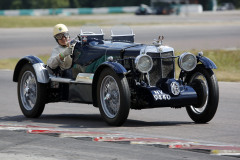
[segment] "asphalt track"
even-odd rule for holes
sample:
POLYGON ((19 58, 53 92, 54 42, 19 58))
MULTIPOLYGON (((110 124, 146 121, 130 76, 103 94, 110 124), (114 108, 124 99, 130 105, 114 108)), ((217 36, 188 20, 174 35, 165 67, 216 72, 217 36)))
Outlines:
POLYGON ((12 71, 6 71, 2 70, 0 73, 0 101, 1 105, 0 112, 0 158, 15 159, 22 158, 27 159, 44 159, 48 160, 57 159, 160 159, 171 159, 175 160, 182 159, 221 159, 236 159, 240 154, 240 141, 239 136, 240 132, 239 123, 240 119, 239 114, 239 97, 240 83, 236 83, 220 82, 220 99, 219 108, 213 120, 207 124, 195 124, 188 116, 185 109, 177 109, 165 108, 141 110, 131 110, 127 122, 121 127, 111 127, 105 124, 101 118, 98 109, 90 105, 80 104, 58 103, 47 104, 43 114, 39 119, 29 119, 24 117, 21 112, 18 103, 16 91, 17 84, 12 82, 12 71))
MULTIPOLYGON (((235 49, 240 48, 240 11, 236 11, 232 12, 224 12, 206 13, 194 15, 182 15, 178 16, 174 15, 168 16, 138 16, 126 14, 108 15, 90 15, 68 17, 74 19, 77 21, 81 21, 82 19, 95 20, 99 21, 99 26, 102 27, 105 34, 105 38, 110 39, 110 30, 112 26, 124 24, 130 26, 133 30, 135 34, 135 42, 140 43, 152 44, 153 39, 157 39, 158 35, 162 35, 166 38, 162 44, 171 46, 176 50, 187 51, 192 49, 196 49, 196 53, 198 51, 209 49, 235 49)), ((0 59, 16 57, 20 58, 26 55, 31 55, 50 54, 56 43, 52 36, 52 28, 42 27, 44 28, 0 28, 0 59)), ((81 26, 77 27, 69 27, 72 38, 79 34, 81 26)))
MULTIPOLYGON (((121 127, 111 127, 106 125, 101 118, 98 109, 91 105, 79 104, 57 103, 47 104, 43 114, 39 119, 28 119, 23 116, 18 105, 16 88, 17 84, 12 82, 12 77, 13 71, 0 70, 0 158, 12 160, 17 159, 35 160, 40 159, 46 160, 79 159, 107 159, 111 160, 128 159, 171 159, 175 160, 184 159, 207 159, 211 160, 232 159, 238 159, 240 154, 240 127, 239 123, 240 119, 239 101, 240 89, 240 83, 219 82, 220 90, 220 97, 219 108, 213 120, 207 124, 195 124, 188 116, 185 109, 177 109, 165 108, 141 110, 131 110, 127 122, 121 127)), ((160 17, 161 21, 167 23, 167 25, 154 24, 159 18, 155 16, 147 17, 137 17, 131 21, 138 25, 131 25, 136 35, 136 41, 140 41, 140 43, 151 43, 152 39, 159 35, 163 35, 166 37, 164 43, 172 46, 179 50, 192 49, 215 49, 217 48, 228 49, 240 48, 239 43, 240 31, 239 12, 232 14, 227 13, 220 17, 216 17, 207 15, 208 19, 193 15, 190 18, 180 17, 178 21, 175 17, 160 17), (139 24, 143 19, 149 23, 153 23, 151 26, 139 24)), ((1 58, 20 57, 30 54, 36 55, 48 53, 55 44, 51 36, 52 28, 24 28, 22 29, 0 29, 0 52, 1 58)), ((72 36, 80 32, 78 27, 70 28, 72 36)), ((112 18, 109 23, 109 25, 117 21, 112 18)), ((108 31, 110 27, 104 25, 104 30, 108 31)), ((119 24, 124 16, 119 15, 119 24)), ((131 15, 128 20, 130 24, 132 16, 131 15)), ((111 19, 111 15, 104 18, 111 19)))
MULTIPOLYGON (((160 26, 162 25, 140 26, 131 26, 135 34, 135 42, 139 43, 152 44, 153 40, 158 38, 157 37, 162 34, 165 38, 163 44, 173 47, 176 50, 188 51, 192 49, 196 49, 198 51, 209 49, 233 49, 240 48, 240 25, 230 25, 232 24, 222 25, 214 24, 212 25, 168 25, 160 26)), ((0 29, 0 46, 1 50, 0 51, 1 59, 5 58, 22 57, 26 55, 33 55, 50 54, 53 48, 56 44, 55 40, 52 37, 52 28, 24 28, 20 29, 0 29)), ((70 27, 72 38, 80 32, 80 27, 70 27)), ((110 27, 103 27, 104 32, 106 32, 105 37, 108 38, 110 37, 110 27)))

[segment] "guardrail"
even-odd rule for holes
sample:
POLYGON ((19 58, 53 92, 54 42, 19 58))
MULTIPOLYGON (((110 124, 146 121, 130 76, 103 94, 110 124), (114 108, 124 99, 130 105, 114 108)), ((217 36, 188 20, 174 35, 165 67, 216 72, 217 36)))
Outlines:
MULTIPOLYGON (((91 8, 66 8, 46 9, 29 9, 9 10, 0 10, 0 16, 33 16, 52 15, 67 15, 65 16, 72 15, 91 14, 99 14, 118 13, 135 13, 139 6, 130 6, 128 7, 111 7, 91 8)), ((179 14, 183 13, 202 13, 203 11, 203 9, 201 5, 195 4, 191 4, 187 5, 177 5, 174 7, 179 8, 179 14)))
POLYGON ((133 13, 137 10, 138 6, 132 6, 128 7, 110 7, 92 8, 66 8, 48 9, 29 9, 11 10, 0 10, 0 16, 26 16, 24 15, 31 16, 52 15, 69 15, 88 14, 99 14, 118 13, 133 13))

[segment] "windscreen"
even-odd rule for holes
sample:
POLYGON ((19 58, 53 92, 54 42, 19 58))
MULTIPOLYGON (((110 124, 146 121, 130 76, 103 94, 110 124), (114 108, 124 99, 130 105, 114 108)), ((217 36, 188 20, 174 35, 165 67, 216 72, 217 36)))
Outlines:
POLYGON ((93 25, 85 25, 81 27, 81 33, 79 34, 84 35, 103 35, 103 31, 102 30, 99 26, 93 25))
POLYGON ((111 32, 112 36, 122 36, 120 35, 125 36, 128 35, 126 36, 133 35, 133 31, 132 30, 129 26, 122 25, 119 25, 112 27, 111 32))

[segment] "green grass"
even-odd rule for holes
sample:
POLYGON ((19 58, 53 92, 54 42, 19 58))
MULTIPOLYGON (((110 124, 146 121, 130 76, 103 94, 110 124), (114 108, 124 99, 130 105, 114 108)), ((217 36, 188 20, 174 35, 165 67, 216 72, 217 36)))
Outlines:
MULTIPOLYGON (((230 51, 222 50, 206 50, 205 52, 204 50, 204 55, 214 61, 218 68, 213 70, 215 73, 219 81, 223 81, 240 82, 240 50, 234 50, 230 51)), ((14 70, 15 66, 19 59, 17 58, 11 58, 7 59, 0 59, 0 69, 7 69, 14 70)), ((46 65, 47 60, 49 57, 49 55, 40 55, 39 57, 46 65)), ((180 70, 177 66, 176 69, 176 73, 179 73, 180 70)), ((183 52, 178 51, 177 50, 176 55, 179 55, 183 52)), ((192 53, 197 54, 197 52, 193 50, 192 53)))
POLYGON ((80 26, 90 23, 97 24, 101 22, 98 20, 84 20, 76 18, 72 18, 60 16, 40 16, 42 17, 32 16, 0 16, 0 28, 13 28, 40 27, 51 27, 59 23, 68 24, 68 26, 80 26))
POLYGON ((218 79, 222 81, 240 81, 240 50, 227 51, 217 50, 215 51, 209 51, 204 54, 207 57, 214 61, 218 68, 219 69, 215 70, 216 74, 218 79))

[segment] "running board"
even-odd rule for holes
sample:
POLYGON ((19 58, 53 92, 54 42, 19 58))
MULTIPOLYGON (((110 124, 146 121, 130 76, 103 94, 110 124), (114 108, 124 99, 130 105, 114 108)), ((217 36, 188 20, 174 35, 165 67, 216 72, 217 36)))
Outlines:
POLYGON ((51 75, 49 76, 51 77, 49 77, 52 82, 67 83, 78 83, 82 84, 80 83, 87 84, 92 84, 92 82, 94 74, 86 73, 79 73, 76 78, 76 80, 74 80, 67 78, 58 77, 51 75))

